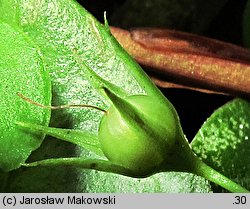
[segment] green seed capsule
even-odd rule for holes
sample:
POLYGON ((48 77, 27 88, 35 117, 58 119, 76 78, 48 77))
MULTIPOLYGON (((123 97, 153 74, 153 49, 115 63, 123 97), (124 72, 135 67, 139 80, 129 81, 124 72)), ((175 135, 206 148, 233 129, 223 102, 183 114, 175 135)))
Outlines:
POLYGON ((179 132, 179 125, 176 113, 171 104, 167 101, 163 103, 155 102, 155 100, 148 96, 144 96, 140 95, 127 97, 126 99, 121 99, 106 89, 106 93, 112 101, 114 105, 112 105, 102 119, 99 128, 99 138, 102 150, 108 159, 115 164, 121 165, 132 170, 140 175, 145 175, 157 172, 163 168, 168 160, 168 155, 172 150, 179 132))
POLYGON ((145 177, 161 171, 189 171, 193 164, 193 154, 182 132, 177 113, 171 104, 167 99, 157 100, 147 95, 141 95, 127 96, 123 99, 107 88, 103 87, 104 92, 113 104, 107 111, 100 108, 88 105, 73 105, 51 106, 45 106, 32 101, 19 93, 20 97, 30 103, 44 108, 57 109, 76 107, 88 107, 103 111, 104 113, 99 125, 98 136, 95 136, 83 131, 60 129, 29 124, 18 123, 19 125, 53 136, 60 139, 74 143, 94 152, 102 157, 107 157, 112 168, 111 170, 126 175, 138 177, 145 177), (118 171, 121 168, 123 169, 118 171))
POLYGON ((31 103, 44 108, 57 109, 73 107, 90 107, 105 112, 100 123, 98 137, 86 132, 82 131, 54 128, 20 122, 15 122, 19 126, 50 135, 63 140, 77 144, 93 152, 102 157, 106 156, 109 160, 97 159, 85 159, 81 157, 71 158, 60 158, 43 160, 22 165, 27 167, 42 166, 72 165, 83 168, 115 173, 138 178, 146 177, 155 173, 162 171, 174 171, 194 173, 222 186, 232 192, 249 192, 249 191, 227 178, 210 167, 200 160, 192 151, 182 131, 177 114, 173 107, 168 100, 161 99, 156 100, 149 96, 138 95, 121 98, 107 88, 102 88, 113 104, 107 111, 97 107, 86 105, 45 106, 35 102, 20 94, 18 95, 25 100, 31 103))

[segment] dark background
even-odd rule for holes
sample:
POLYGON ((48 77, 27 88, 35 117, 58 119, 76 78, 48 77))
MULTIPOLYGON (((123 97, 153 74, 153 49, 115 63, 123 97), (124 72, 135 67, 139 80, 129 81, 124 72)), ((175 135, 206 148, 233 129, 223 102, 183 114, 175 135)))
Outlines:
MULTIPOLYGON (((137 13, 130 14, 127 0, 110 0, 106 1, 100 0, 78 0, 79 3, 96 17, 101 22, 103 22, 103 12, 107 10, 107 17, 110 25, 124 28, 128 28, 142 26, 148 26, 163 27, 180 30, 188 32, 195 33, 239 45, 243 45, 242 36, 242 17, 247 0, 225 0, 218 3, 218 7, 214 6, 214 8, 207 8, 207 11, 211 13, 216 10, 219 10, 213 15, 205 14, 206 8, 201 8, 204 13, 204 19, 206 18, 209 20, 202 21, 202 14, 196 13, 196 10, 190 12, 190 14, 194 13, 194 15, 189 15, 188 11, 186 17, 175 17, 184 13, 177 10, 168 16, 168 17, 179 20, 180 24, 169 23, 164 24, 164 20, 160 24, 159 22, 155 23, 145 17, 145 21, 137 21, 140 17, 140 12, 145 9, 145 1, 141 1, 140 6, 134 9, 138 11, 138 16, 135 15, 137 13), (197 28, 191 26, 199 23, 199 21, 207 24, 203 27, 197 28), (133 22, 133 14, 135 17, 133 22)), ((234 97, 228 96, 202 93, 189 90, 173 89, 161 89, 166 96, 174 105, 180 117, 184 132, 188 139, 192 139, 206 119, 218 108, 234 97)), ((202 6, 205 1, 194 0, 190 0, 191 3, 195 1, 202 6)), ((177 0, 176 2, 183 2, 188 4, 189 0, 177 0)), ((207 5, 212 4, 216 1, 207 1, 207 5)), ((168 8, 162 6, 162 8, 169 12, 168 8)), ((157 16, 157 12, 162 15, 162 11, 155 11, 157 16)), ((187 9, 193 8, 190 4, 187 9)), ((170 10, 173 7, 172 4, 170 10)))

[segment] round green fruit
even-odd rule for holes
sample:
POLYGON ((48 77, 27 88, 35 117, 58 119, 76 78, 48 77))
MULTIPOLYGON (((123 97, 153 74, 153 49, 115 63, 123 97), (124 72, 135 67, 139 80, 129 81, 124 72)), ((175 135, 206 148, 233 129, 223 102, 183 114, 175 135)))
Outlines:
MULTIPOLYGON (((125 100, 130 106, 129 113, 130 117, 126 117, 117 109, 115 104, 111 106, 103 117, 99 127, 99 138, 102 150, 107 158, 112 162, 132 170, 140 175, 148 175, 159 171, 168 159, 168 154, 171 150, 178 136, 179 130, 179 122, 177 114, 173 107, 168 101, 160 103, 148 96, 140 95, 127 97, 125 100)), ((123 109, 128 107, 125 104, 123 109)))

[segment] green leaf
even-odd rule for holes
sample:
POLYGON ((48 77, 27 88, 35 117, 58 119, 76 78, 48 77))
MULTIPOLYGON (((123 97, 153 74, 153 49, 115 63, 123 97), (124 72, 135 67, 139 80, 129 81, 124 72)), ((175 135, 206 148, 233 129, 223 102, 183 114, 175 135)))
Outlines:
POLYGON ((245 46, 250 47, 250 1, 248 0, 246 4, 245 10, 243 16, 243 39, 245 46))
MULTIPOLYGON (((165 100, 161 93, 133 60, 117 43, 111 35, 108 29, 99 23, 85 10, 74 1, 64 0, 42 0, 38 2, 34 0, 0 0, 0 16, 3 20, 25 32, 41 50, 46 64, 50 70, 53 88, 53 104, 89 104, 105 109, 110 105, 108 100, 102 96, 91 78, 88 67, 98 75, 122 89, 129 94, 147 94, 156 99, 165 100)), ((73 168, 23 168, 11 173, 6 191, 11 192, 84 192, 104 191, 117 192, 145 192, 206 192, 210 191, 209 183, 204 179, 187 173, 159 174, 143 180, 130 178, 119 175, 73 168)), ((93 134, 97 134, 102 113, 96 110, 83 108, 84 109, 69 109, 62 111, 54 111, 52 118, 52 126, 80 129, 87 131, 93 134)), ((48 139, 45 144, 28 160, 33 161, 54 157, 65 157, 75 155, 83 157, 96 157, 84 150, 59 141, 57 146, 56 141, 48 139)))
POLYGON ((123 192, 126 193, 128 192, 133 193, 144 193, 142 192, 151 193, 158 193, 162 192, 171 193, 192 193, 190 192, 199 193, 206 193, 211 192, 211 190, 209 182, 200 177, 193 174, 185 173, 170 172, 164 173, 159 173, 147 178, 142 179, 138 179, 122 176, 115 174, 107 174, 103 172, 88 171, 87 174, 80 176, 78 188, 78 192, 89 192, 110 193, 108 192, 115 193, 123 192), (85 185, 85 187, 81 186, 85 185))
POLYGON ((44 125, 48 125, 50 117, 50 110, 42 110, 26 102, 17 95, 18 92, 26 95, 32 98, 37 98, 42 103, 49 104, 51 99, 50 81, 48 73, 43 66, 43 62, 39 54, 39 52, 29 39, 23 34, 5 23, 0 23, 0 73, 1 77, 0 90, 0 130, 1 134, 0 139, 0 169, 7 171, 20 167, 20 164, 25 162, 31 152, 39 147, 44 137, 44 134, 32 134, 21 129, 15 125, 15 122, 19 120, 44 125))
POLYGON ((249 176, 250 172, 250 142, 249 144, 250 136, 250 103, 241 99, 235 99, 217 110, 203 125, 195 137, 192 143, 192 147, 194 151, 202 160, 215 169, 247 189, 250 189, 250 180, 249 176))

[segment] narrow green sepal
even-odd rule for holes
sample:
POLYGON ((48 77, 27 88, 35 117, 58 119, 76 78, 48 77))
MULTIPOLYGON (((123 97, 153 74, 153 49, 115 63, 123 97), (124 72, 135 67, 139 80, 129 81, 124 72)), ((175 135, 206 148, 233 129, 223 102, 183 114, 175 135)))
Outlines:
POLYGON ((173 138, 177 135, 178 139, 182 133, 181 128, 176 111, 172 107, 170 103, 166 101, 165 103, 157 101, 153 102, 154 100, 150 96, 144 95, 139 95, 131 96, 124 98, 121 97, 110 89, 103 87, 104 92, 124 119, 126 121, 131 124, 131 127, 138 127, 141 131, 143 130, 147 135, 149 134, 153 138, 157 138, 157 140, 161 140, 164 136, 168 136, 175 135, 171 137, 173 138), (159 123, 158 118, 164 118, 165 123, 159 123), (132 104, 137 103, 136 100, 141 101, 140 106, 132 104), (144 111, 150 103, 150 115, 148 110, 144 111), (131 98, 134 98, 134 102, 132 102, 131 98))
POLYGON ((105 10, 104 15, 104 26, 107 32, 110 33, 110 29, 109 25, 106 14, 107 13, 105 10))
POLYGON ((99 144, 98 136, 89 132, 82 130, 76 130, 66 129, 47 127, 35 124, 26 123, 22 122, 16 122, 16 124, 24 128, 26 128, 34 132, 40 132, 54 137, 58 139, 72 143, 80 146, 96 154, 101 157, 105 157, 100 147, 100 142, 99 144))
POLYGON ((67 166, 72 166, 85 169, 92 169, 94 170, 107 172, 114 173, 126 176, 137 178, 141 178, 148 177, 144 175, 140 175, 131 170, 120 165, 118 165, 106 160, 96 159, 86 159, 78 157, 74 157, 76 158, 56 158, 43 160, 30 163, 21 164, 23 165, 21 166, 28 167, 33 167, 42 166, 46 167, 67 166))
POLYGON ((151 130, 150 123, 143 115, 140 110, 139 110, 127 101, 124 99, 120 97, 114 92, 113 92, 109 89, 105 87, 103 87, 103 89, 108 98, 112 101, 113 104, 124 119, 125 120, 131 124, 131 127, 137 127, 142 130, 146 133, 150 131, 151 130))
MULTIPOLYGON (((127 97, 128 95, 126 91, 114 84, 104 79, 100 76, 85 63, 75 51, 74 55, 77 63, 80 67, 85 69, 84 74, 85 77, 87 73, 88 79, 95 88, 96 89, 100 92, 99 93, 106 97, 105 93, 104 95, 102 89, 104 87, 105 87, 112 90, 114 92, 122 97, 127 97)), ((79 74, 81 74, 83 73, 82 69, 80 72, 79 70, 79 74)))

